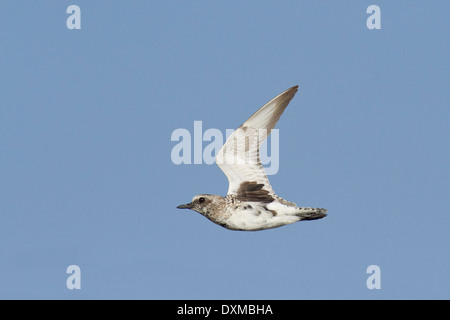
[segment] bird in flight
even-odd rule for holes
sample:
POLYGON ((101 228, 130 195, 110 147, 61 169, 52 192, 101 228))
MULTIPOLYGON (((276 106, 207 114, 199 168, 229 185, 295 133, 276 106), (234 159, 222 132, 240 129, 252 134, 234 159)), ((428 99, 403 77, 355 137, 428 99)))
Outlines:
POLYGON ((195 196, 190 203, 179 205, 177 209, 191 209, 201 214, 213 222, 223 227, 231 230, 254 231, 275 228, 300 221, 321 219, 326 216, 327 210, 322 208, 299 207, 294 203, 283 199, 274 193, 260 160, 259 153, 260 146, 275 126, 283 112, 298 90, 298 86, 294 86, 272 99, 257 111, 235 131, 229 137, 216 156, 216 163, 228 178, 229 188, 226 197, 208 194, 200 194, 195 196))

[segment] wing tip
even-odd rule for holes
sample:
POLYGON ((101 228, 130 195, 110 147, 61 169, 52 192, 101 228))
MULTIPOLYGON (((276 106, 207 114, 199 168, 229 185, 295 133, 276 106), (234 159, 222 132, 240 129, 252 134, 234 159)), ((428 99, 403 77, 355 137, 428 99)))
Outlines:
POLYGON ((298 91, 299 85, 296 85, 286 90, 285 92, 292 92, 294 94, 298 91))
POLYGON ((278 95, 266 104, 278 99, 282 99, 283 100, 288 99, 288 104, 290 101, 295 95, 298 91, 299 86, 297 85, 294 86, 286 90, 278 95))

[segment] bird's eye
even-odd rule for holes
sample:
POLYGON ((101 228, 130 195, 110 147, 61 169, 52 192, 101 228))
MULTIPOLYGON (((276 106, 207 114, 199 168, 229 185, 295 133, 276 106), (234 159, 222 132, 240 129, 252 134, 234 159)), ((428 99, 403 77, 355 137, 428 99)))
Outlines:
POLYGON ((201 203, 205 202, 205 198, 201 197, 200 199, 199 197, 199 203, 201 203))

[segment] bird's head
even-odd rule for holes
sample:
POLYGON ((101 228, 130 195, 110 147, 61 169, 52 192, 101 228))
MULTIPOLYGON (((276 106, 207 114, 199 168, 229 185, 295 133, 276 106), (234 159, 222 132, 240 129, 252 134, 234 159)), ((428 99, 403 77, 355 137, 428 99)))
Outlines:
POLYGON ((177 206, 178 209, 190 209, 195 211, 205 216, 208 216, 210 212, 214 211, 214 210, 219 204, 220 200, 224 201, 223 197, 215 195, 205 194, 200 194, 195 196, 190 203, 184 204, 177 206))

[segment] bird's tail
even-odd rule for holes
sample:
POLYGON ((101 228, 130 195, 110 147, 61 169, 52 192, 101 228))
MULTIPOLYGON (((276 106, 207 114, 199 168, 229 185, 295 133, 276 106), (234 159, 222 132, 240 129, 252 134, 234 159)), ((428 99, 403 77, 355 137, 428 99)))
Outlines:
POLYGON ((299 209, 298 213, 295 214, 300 217, 300 220, 315 220, 323 218, 327 216, 327 209, 319 208, 297 208, 299 209))

